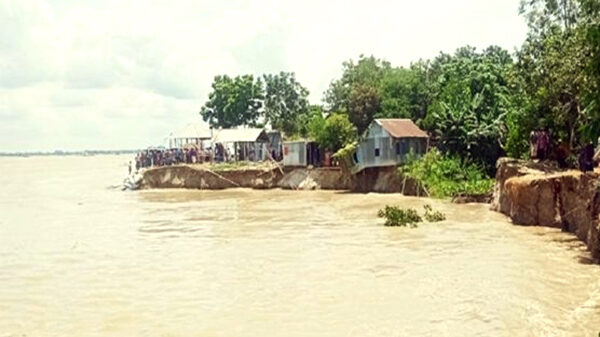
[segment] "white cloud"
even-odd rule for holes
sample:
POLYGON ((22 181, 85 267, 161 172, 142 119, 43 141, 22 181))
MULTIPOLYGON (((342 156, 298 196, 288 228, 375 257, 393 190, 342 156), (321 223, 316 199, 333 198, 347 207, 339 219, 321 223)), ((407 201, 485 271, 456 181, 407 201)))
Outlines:
POLYGON ((112 0, 108 1, 42 0, 0 0, 0 151, 140 147, 159 142, 171 130, 199 117, 197 112, 208 94, 213 76, 224 73, 232 74, 295 71, 299 80, 311 91, 311 100, 317 104, 330 81, 340 74, 342 61, 357 57, 362 53, 385 58, 396 65, 407 65, 414 60, 433 57, 441 50, 451 52, 459 46, 470 44, 481 48, 494 43, 510 50, 520 44, 525 37, 525 24, 517 14, 518 0, 394 1, 381 0, 361 1, 342 1, 210 0, 202 1, 112 0))

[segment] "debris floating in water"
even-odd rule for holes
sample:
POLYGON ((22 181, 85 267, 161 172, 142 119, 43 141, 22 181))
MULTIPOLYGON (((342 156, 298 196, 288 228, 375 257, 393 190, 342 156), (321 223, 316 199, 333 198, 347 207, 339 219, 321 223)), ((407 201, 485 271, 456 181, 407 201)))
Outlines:
POLYGON ((139 189, 140 184, 143 177, 140 173, 137 172, 130 175, 124 179, 122 186, 122 190, 135 190, 139 189))

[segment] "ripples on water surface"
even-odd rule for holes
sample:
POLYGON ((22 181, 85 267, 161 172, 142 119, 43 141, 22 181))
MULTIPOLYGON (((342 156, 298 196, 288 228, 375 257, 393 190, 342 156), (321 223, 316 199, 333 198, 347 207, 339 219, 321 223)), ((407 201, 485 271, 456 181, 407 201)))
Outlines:
POLYGON ((316 192, 229 190, 225 191, 191 191, 175 190, 124 192, 108 187, 122 181, 128 156, 100 156, 94 157, 0 158, 0 336, 433 336, 597 336, 600 329, 600 267, 588 264, 589 255, 575 237, 549 229, 511 226, 504 216, 488 211, 485 205, 458 205, 393 195, 316 192), (386 228, 374 214, 386 202, 420 208, 427 202, 448 214, 448 221, 415 229, 386 228))

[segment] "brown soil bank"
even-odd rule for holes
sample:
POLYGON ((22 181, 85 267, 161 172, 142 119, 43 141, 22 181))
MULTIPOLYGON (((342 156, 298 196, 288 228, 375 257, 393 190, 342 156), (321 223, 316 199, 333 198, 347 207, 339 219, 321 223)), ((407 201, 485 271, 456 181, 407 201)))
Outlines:
POLYGON ((565 171, 559 172, 549 165, 533 164, 506 158, 498 160, 498 168, 492 208, 509 216, 515 224, 524 225, 535 225, 560 228, 564 230, 575 234, 580 240, 584 241, 596 260, 600 259, 599 227, 600 203, 600 176, 597 172, 583 173, 579 171, 565 171))
POLYGON ((285 173, 276 186, 286 189, 314 190, 318 189, 331 190, 348 190, 352 188, 352 184, 351 179, 338 168, 319 168, 315 169, 301 168, 293 168, 284 170, 285 173))
POLYGON ((258 189, 282 188, 287 189, 301 189, 305 190, 322 189, 342 190, 351 188, 350 180, 338 169, 311 169, 301 168, 282 171, 277 166, 245 167, 214 171, 205 166, 197 165, 179 165, 175 166, 152 168, 144 171, 142 180, 139 187, 143 189, 152 188, 179 188, 202 189, 222 189, 240 187, 258 189))
POLYGON ((240 187, 259 189, 278 188, 300 190, 314 190, 318 189, 333 190, 346 190, 358 192, 401 193, 407 195, 416 195, 425 196, 426 194, 412 179, 403 179, 398 174, 396 168, 388 168, 368 169, 356 175, 351 176, 345 173, 339 168, 286 168, 282 171, 279 167, 272 165, 267 165, 252 167, 241 167, 212 171, 210 166, 202 165, 178 165, 174 166, 153 168, 145 170, 140 184, 140 189, 157 188, 221 189, 240 187))
POLYGON ((264 189, 276 187, 277 183, 281 178, 282 174, 278 170, 269 168, 251 168, 228 170, 213 171, 198 165, 179 165, 173 166, 152 168, 145 170, 139 187, 143 189, 152 188, 178 188, 201 189, 220 189, 240 187, 259 189, 264 189))
POLYGON ((367 168, 356 174, 352 178, 352 190, 358 192, 398 193, 413 196, 427 196, 427 192, 413 179, 400 176, 396 167, 381 167, 379 168, 367 168))

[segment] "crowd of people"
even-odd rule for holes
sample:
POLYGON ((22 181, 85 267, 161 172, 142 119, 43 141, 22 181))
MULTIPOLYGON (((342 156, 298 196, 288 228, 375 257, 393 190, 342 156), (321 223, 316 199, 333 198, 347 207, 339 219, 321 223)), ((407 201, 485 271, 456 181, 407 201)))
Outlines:
MULTIPOLYGON (((131 175, 135 169, 136 172, 143 168, 167 166, 182 164, 191 164, 209 162, 209 161, 222 162, 237 160, 255 161, 257 160, 254 146, 243 150, 242 146, 238 148, 237 157, 233 154, 222 144, 215 144, 214 158, 210 149, 201 150, 194 147, 188 148, 154 149, 149 149, 138 152, 135 158, 135 164, 129 161, 129 174, 131 175)), ((281 161, 283 158, 281 151, 275 151, 269 148, 268 150, 272 160, 281 161)))
POLYGON ((191 164, 202 162, 206 159, 203 152, 194 148, 188 149, 175 148, 171 149, 150 149, 139 152, 136 156, 135 160, 136 164, 135 166, 137 170, 144 168, 155 166, 167 166, 184 163, 191 164))
POLYGON ((577 165, 580 170, 584 172, 591 171, 600 164, 600 149, 595 149, 592 143, 582 144, 579 148, 579 154, 577 158, 577 164, 573 163, 573 158, 569 164, 571 153, 571 147, 564 142, 553 145, 550 132, 546 129, 532 131, 530 135, 530 155, 531 159, 536 160, 543 161, 548 159, 557 161, 559 167, 564 168, 577 165))

